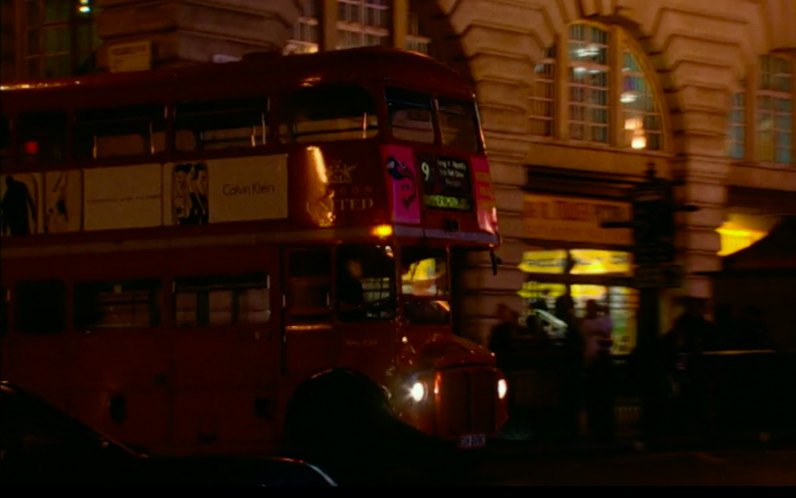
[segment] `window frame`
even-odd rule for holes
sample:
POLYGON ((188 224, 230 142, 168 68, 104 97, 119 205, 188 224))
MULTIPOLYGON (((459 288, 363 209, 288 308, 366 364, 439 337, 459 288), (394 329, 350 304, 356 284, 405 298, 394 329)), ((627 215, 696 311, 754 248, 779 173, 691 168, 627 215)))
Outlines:
POLYGON ((152 329, 160 327, 163 323, 162 295, 163 287, 161 280, 157 278, 147 277, 78 281, 73 285, 72 320, 72 327, 78 331, 102 331, 152 329), (112 309, 114 306, 129 307, 133 310, 132 319, 135 320, 135 306, 143 302, 146 309, 147 324, 141 324, 130 321, 122 323, 112 324, 106 323, 98 313, 106 308, 100 298, 109 295, 125 295, 129 297, 115 304, 111 302, 107 307, 112 309), (111 291, 103 290, 110 285, 111 291), (141 293, 146 293, 145 297, 140 297, 141 293), (96 313, 98 317, 93 317, 91 313, 96 313))
POLYGON ((173 284, 173 301, 172 316, 175 328, 184 329, 215 328, 237 326, 261 326, 270 322, 274 316, 271 307, 271 294, 270 275, 264 272, 256 272, 236 275, 206 275, 186 277, 175 277, 173 284), (246 292, 264 290, 264 320, 252 320, 243 312, 251 312, 250 308, 244 311, 242 303, 246 292), (230 292, 229 319, 223 322, 214 321, 211 292, 230 292), (180 309, 180 294, 192 295, 195 300, 194 304, 192 320, 180 319, 180 312, 188 313, 192 310, 180 309))
POLYGON ((552 117, 536 112, 540 102, 550 101, 549 96, 540 96, 537 89, 542 86, 535 82, 529 99, 528 119, 531 137, 534 141, 551 142, 566 142, 575 146, 610 149, 619 151, 661 155, 670 153, 671 143, 671 125, 661 83, 654 68, 640 44, 621 26, 586 20, 581 20, 568 25, 566 32, 557 36, 553 44, 547 48, 537 65, 553 66, 553 80, 544 79, 545 88, 552 87, 552 117), (574 103, 570 97, 572 86, 571 71, 574 66, 569 53, 571 40, 570 29, 576 25, 595 27, 607 32, 606 53, 606 63, 599 66, 607 68, 607 106, 606 141, 592 141, 589 137, 573 138, 570 128, 572 123, 570 106, 574 103), (644 148, 634 149, 625 143, 624 115, 626 110, 620 99, 624 82, 624 51, 629 51, 637 62, 652 95, 654 112, 650 114, 660 123, 659 128, 652 132, 660 137, 658 149, 650 149, 648 139, 644 148), (535 131, 542 128, 540 123, 544 124, 549 133, 539 134, 535 131))
MULTIPOLYGON (((728 113, 726 154, 732 161, 746 163, 754 163, 768 167, 781 168, 796 165, 796 57, 786 53, 776 52, 760 55, 752 70, 741 83, 742 88, 731 96, 730 109, 728 113), (777 162, 776 158, 777 146, 777 140, 774 131, 772 150, 774 160, 763 159, 758 153, 760 137, 759 132, 759 108, 758 101, 759 97, 779 98, 788 97, 790 104, 790 157, 788 162, 777 162), (762 61, 765 57, 771 57, 785 59, 790 63, 790 91, 775 91, 760 88, 762 61), (732 141, 732 132, 733 128, 742 128, 742 155, 733 155, 731 145, 739 143, 732 141), (736 96, 743 95, 743 108, 735 106, 736 96), (743 117, 743 122, 738 122, 734 118, 737 112, 743 117)), ((775 110, 772 115, 777 115, 775 110)))
POLYGON ((65 2, 65 17, 54 19, 47 19, 47 0, 32 0, 25 3, 25 10, 22 14, 24 39, 23 45, 21 74, 28 79, 57 77, 90 72, 94 69, 94 52, 98 49, 100 42, 97 32, 95 18, 96 1, 90 0, 81 3, 80 7, 84 7, 88 10, 78 9, 77 2, 65 2), (67 46, 55 51, 48 51, 46 45, 47 32, 57 31, 66 31, 67 46), (60 58, 66 61, 65 71, 57 71, 53 74, 47 74, 47 60, 60 58), (89 46, 84 46, 85 39, 80 39, 83 34, 88 34, 89 46), (28 8, 37 8, 35 19, 31 17, 31 13, 28 8), (86 33, 80 32, 87 29, 86 33))

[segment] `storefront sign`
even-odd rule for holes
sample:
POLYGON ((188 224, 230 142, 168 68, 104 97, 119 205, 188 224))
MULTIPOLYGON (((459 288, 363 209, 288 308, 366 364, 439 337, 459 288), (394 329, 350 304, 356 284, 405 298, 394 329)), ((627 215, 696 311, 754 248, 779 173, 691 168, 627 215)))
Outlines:
POLYGON ((612 229, 601 228, 600 223, 604 221, 630 220, 630 203, 571 197, 562 197, 538 194, 526 194, 524 205, 524 233, 527 238, 573 242, 632 245, 632 232, 627 228, 612 229))

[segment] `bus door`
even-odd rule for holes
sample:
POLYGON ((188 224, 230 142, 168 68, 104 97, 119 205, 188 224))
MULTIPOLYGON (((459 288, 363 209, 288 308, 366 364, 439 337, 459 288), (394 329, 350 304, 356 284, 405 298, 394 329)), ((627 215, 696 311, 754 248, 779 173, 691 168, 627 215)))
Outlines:
POLYGON ((333 329, 333 313, 331 287, 332 281, 332 247, 313 247, 311 248, 289 248, 284 251, 284 299, 283 372, 288 375, 306 375, 334 366, 338 350, 338 342, 333 329))

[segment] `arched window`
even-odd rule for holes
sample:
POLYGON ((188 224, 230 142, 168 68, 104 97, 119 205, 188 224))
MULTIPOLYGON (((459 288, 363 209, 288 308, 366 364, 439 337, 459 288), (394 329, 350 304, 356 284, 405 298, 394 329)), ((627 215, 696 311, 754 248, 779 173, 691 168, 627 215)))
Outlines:
POLYGON ((558 50, 556 46, 548 48, 544 59, 536 65, 531 110, 531 134, 635 149, 662 150, 664 146, 664 130, 660 99, 652 78, 653 73, 628 33, 618 27, 603 26, 590 23, 573 23, 561 38, 561 43, 567 50, 558 50), (566 88, 566 103, 556 101, 555 88, 566 88), (560 120, 565 126, 555 125, 560 120), (561 66, 566 71, 556 71, 561 66))
POLYGON ((638 58, 629 47, 623 46, 622 87, 619 98, 622 111, 622 121, 624 129, 624 137, 621 146, 637 149, 662 150, 662 133, 663 129, 659 107, 657 103, 654 90, 644 73, 644 69, 638 58))
POLYGON ((608 32, 595 26, 579 24, 570 26, 569 34, 568 53, 569 57, 568 78, 569 100, 568 109, 569 137, 578 140, 607 143, 609 135, 609 90, 610 68, 608 64, 608 32))
POLYGON ((749 81, 756 81, 756 85, 747 85, 744 89, 733 96, 729 119, 728 141, 728 155, 734 159, 752 161, 771 164, 793 164, 796 153, 794 149, 794 132, 796 128, 793 104, 796 99, 796 87, 793 82, 796 65, 794 59, 785 55, 769 54, 761 57, 754 74, 749 77, 749 81))

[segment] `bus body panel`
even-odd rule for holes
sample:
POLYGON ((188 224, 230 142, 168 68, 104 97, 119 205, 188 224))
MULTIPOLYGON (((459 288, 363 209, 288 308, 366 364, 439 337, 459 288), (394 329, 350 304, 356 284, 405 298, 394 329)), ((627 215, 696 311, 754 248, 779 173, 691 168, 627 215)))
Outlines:
MULTIPOLYGON (((497 384, 504 379, 487 349, 456 336, 450 319, 420 325, 409 323, 407 302, 430 303, 451 311, 450 294, 424 295, 426 283, 406 283, 397 258, 389 280, 392 312, 362 321, 343 320, 340 315, 334 266, 318 274, 290 261, 296 251, 321 251, 333 266, 342 247, 362 245, 396 258, 407 248, 434 247, 449 255, 451 248, 493 249, 499 242, 493 194, 479 124, 453 106, 446 131, 440 128, 440 110, 447 101, 475 104, 472 86, 450 69, 424 56, 377 47, 303 56, 253 55, 238 63, 162 69, 140 73, 96 75, 12 85, 0 90, 3 114, 12 121, 9 144, 2 157, 3 193, 24 188, 37 209, 24 220, 26 234, 10 233, 10 220, 4 220, 0 250, 5 311, 0 356, 2 376, 34 391, 101 431, 167 454, 272 451, 280 444, 287 411, 296 389, 335 369, 355 372, 387 394, 396 416, 423 432, 467 446, 480 445, 482 436, 493 435, 506 420, 505 400, 497 395, 497 384), (79 119, 121 109, 149 108, 154 104, 163 117, 159 130, 148 129, 150 155, 100 159, 79 155, 79 119), (261 134, 251 133, 251 148, 181 148, 188 135, 178 133, 182 116, 211 102, 242 99, 261 108, 261 134), (374 101, 356 127, 317 141, 312 135, 346 120, 306 118, 292 113, 296 91, 359 87, 374 101), (52 112, 65 116, 62 149, 51 148, 41 135, 22 136, 25 116, 52 112), (405 105, 418 138, 433 128, 433 141, 426 143, 391 136, 391 113, 405 105), (479 150, 445 143, 444 133, 454 133, 459 118, 479 150), (426 99, 428 108, 387 97, 395 87, 426 99), (426 387, 423 400, 411 399, 410 390, 419 383, 426 387), (297 303, 306 301, 318 309, 296 311, 297 303), (310 131, 307 139, 299 139, 299 125, 310 131)), ((112 147, 134 145, 139 136, 120 133, 112 147)), ((93 156, 104 131, 101 126, 93 137, 93 156)), ((443 277, 450 286, 451 267, 443 277)))

